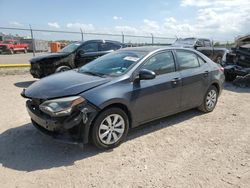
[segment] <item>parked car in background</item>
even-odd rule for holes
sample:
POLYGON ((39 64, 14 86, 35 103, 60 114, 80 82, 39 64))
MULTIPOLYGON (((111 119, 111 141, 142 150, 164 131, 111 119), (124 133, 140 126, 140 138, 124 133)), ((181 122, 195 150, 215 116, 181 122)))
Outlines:
POLYGON ((46 54, 46 55, 35 57, 30 60, 31 67, 30 72, 34 78, 40 78, 56 73, 65 71, 79 67, 86 64, 95 59, 101 56, 106 54, 124 47, 122 43, 116 41, 104 40, 90 40, 83 42, 77 42, 70 44, 57 53, 46 54))
POLYGON ((17 52, 22 52, 27 53, 28 45, 29 44, 23 43, 18 42, 20 41, 14 40, 5 40, 7 41, 2 41, 0 44, 0 52, 3 53, 13 54, 17 52))
POLYGON ((238 76, 245 76, 250 74, 250 35, 246 35, 239 38, 235 41, 236 45, 233 49, 232 47, 232 51, 230 54, 228 59, 229 59, 232 61, 228 61, 227 65, 223 68, 225 68, 225 76, 227 81, 233 81, 238 76))
POLYGON ((176 40, 172 45, 172 46, 179 47, 192 48, 196 49, 200 47, 212 47, 212 43, 211 40, 203 38, 180 38, 176 40))
POLYGON ((66 139, 65 135, 67 135, 67 141, 87 143, 90 138, 97 147, 104 149, 109 149, 117 146, 125 139, 129 129, 154 120, 189 109, 198 108, 204 112, 210 112, 214 110, 219 96, 221 92, 224 79, 223 68, 202 54, 197 51, 190 49, 167 47, 137 47, 133 48, 126 48, 110 53, 95 60, 85 65, 78 69, 56 74, 42 79, 34 83, 21 93, 23 97, 28 98, 27 103, 27 109, 34 125, 37 129, 46 134, 58 139, 66 139))

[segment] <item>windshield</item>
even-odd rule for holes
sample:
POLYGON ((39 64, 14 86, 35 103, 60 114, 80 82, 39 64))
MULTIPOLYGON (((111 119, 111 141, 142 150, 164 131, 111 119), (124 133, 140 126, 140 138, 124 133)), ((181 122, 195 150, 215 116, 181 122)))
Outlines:
POLYGON ((58 52, 66 53, 70 53, 77 49, 81 44, 82 43, 74 43, 70 44, 65 47, 61 50, 58 52))
POLYGON ((184 44, 185 45, 194 45, 196 40, 195 38, 186 38, 184 39, 177 39, 174 44, 180 45, 184 44))
POLYGON ((123 74, 129 70, 131 68, 141 59, 149 52, 136 51, 132 51, 122 50, 123 51, 118 51, 110 53, 99 58, 83 66, 79 69, 79 72, 87 74, 95 75, 100 76, 119 76, 123 74))

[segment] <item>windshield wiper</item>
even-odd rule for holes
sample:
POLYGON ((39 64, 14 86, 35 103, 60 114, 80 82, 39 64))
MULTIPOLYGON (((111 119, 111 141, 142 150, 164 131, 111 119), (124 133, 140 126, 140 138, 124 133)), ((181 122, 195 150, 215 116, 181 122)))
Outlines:
POLYGON ((103 77, 106 75, 104 74, 95 72, 87 71, 81 71, 81 73, 82 73, 94 76, 103 77))

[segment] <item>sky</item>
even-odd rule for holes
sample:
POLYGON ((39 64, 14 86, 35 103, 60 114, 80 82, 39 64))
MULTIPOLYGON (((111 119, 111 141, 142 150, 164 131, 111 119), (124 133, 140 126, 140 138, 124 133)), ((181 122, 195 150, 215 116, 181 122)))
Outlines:
MULTIPOLYGON (((0 0, 0 27, 17 27, 28 28, 30 23, 32 28, 41 29, 66 30, 73 31, 79 31, 81 27, 84 32, 121 33, 135 35, 145 35, 150 36, 151 32, 154 36, 173 37, 206 37, 214 40, 227 41, 225 40, 233 41, 236 36, 242 35, 250 32, 250 0, 108 0, 104 1, 98 0, 52 0, 0 0)), ((40 33, 36 36, 48 38, 56 34, 44 33, 40 33)), ((56 37, 67 38, 65 34, 60 34, 56 37)), ((14 33, 12 31, 5 31, 0 29, 0 32, 14 33)))

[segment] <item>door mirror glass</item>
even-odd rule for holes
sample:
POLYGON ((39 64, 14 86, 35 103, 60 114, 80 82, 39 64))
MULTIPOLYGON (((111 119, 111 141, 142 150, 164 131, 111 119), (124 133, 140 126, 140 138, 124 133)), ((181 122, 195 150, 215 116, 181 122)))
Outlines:
POLYGON ((154 79, 156 76, 155 72, 151 71, 152 70, 143 69, 141 71, 140 69, 139 76, 139 80, 147 80, 154 79))

